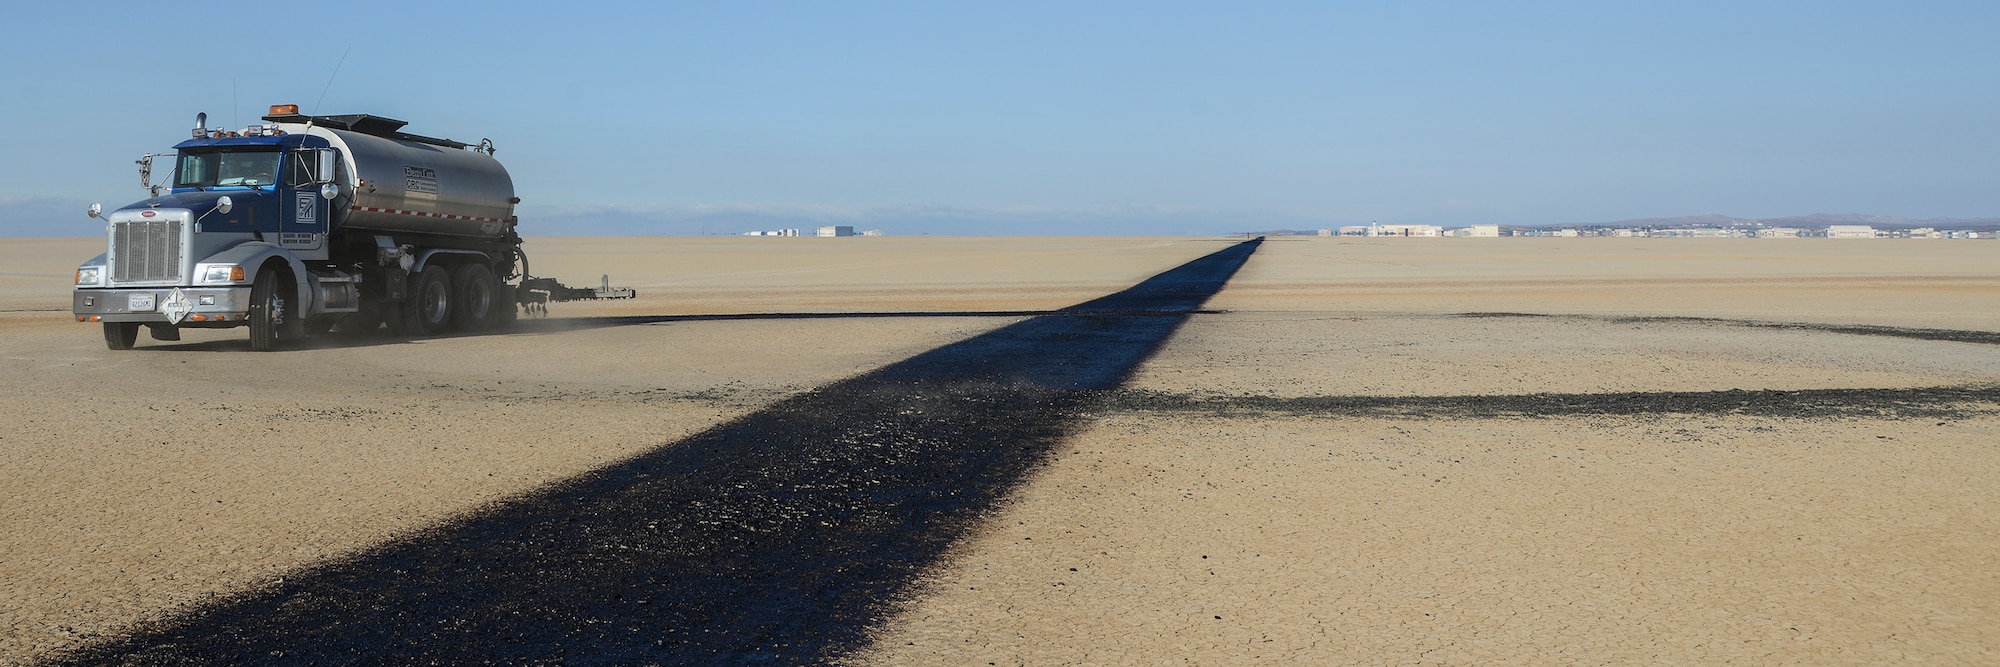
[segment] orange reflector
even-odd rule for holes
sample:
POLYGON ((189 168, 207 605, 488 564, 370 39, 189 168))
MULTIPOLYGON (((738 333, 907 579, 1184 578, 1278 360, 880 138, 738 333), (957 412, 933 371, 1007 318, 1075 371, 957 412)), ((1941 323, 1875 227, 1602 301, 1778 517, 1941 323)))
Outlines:
POLYGON ((282 104, 280 105, 271 105, 269 108, 269 115, 279 116, 288 115, 296 115, 300 112, 297 104, 282 104))
POLYGON ((232 266, 230 273, 230 281, 241 281, 245 279, 245 273, 243 267, 239 266, 232 266))
POLYGON ((83 322, 87 321, 87 317, 85 316, 80 315, 76 317, 78 322, 83 322))
POLYGON ((101 321, 101 317, 93 315, 89 317, 89 321, 96 322, 101 321))
POLYGON ((203 314, 195 314, 190 316, 190 320, 199 322, 207 320, 207 316, 203 314))

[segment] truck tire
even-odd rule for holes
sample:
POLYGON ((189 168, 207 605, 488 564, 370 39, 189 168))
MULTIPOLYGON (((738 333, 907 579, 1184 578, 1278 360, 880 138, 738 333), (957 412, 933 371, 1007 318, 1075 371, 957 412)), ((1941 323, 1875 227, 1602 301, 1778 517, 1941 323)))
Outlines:
POLYGON ((136 342, 139 327, 139 323, 131 322, 102 322, 104 338, 108 349, 113 350, 129 350, 133 348, 136 342))
POLYGON ((452 311, 454 324, 458 330, 469 332, 482 331, 493 327, 497 320, 498 298, 494 276, 491 270, 483 264, 469 263, 458 268, 452 275, 452 281, 457 297, 452 311))
POLYGON ((432 264, 412 278, 411 288, 403 305, 400 321, 405 333, 413 335, 431 335, 444 332, 451 323, 454 298, 451 282, 447 270, 432 264))
POLYGON ((277 347, 279 332, 286 318, 285 301, 279 288, 277 271, 262 268, 257 274, 251 290, 251 296, 247 315, 250 347, 253 351, 270 351, 277 347))

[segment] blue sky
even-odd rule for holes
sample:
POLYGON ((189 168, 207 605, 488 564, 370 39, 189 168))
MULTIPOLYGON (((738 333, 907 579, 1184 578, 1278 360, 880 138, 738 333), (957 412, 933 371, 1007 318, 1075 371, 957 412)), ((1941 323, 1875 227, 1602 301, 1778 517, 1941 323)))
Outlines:
POLYGON ((844 223, 902 234, 1204 234, 1368 223, 1571 223, 1710 213, 1767 218, 1820 212, 1963 218, 2000 217, 2000 39, 2000 2, 1704 2, 1002 3, 754 2, 502 5, 363 1, 307 8, 159 3, 33 3, 10 10, 0 29, 0 235, 96 235, 80 211, 91 200, 117 206, 141 198, 131 160, 183 138, 197 111, 228 127, 254 122, 271 103, 297 103, 316 113, 371 113, 410 121, 411 131, 469 141, 491 137, 516 181, 525 233, 685 234, 844 223))

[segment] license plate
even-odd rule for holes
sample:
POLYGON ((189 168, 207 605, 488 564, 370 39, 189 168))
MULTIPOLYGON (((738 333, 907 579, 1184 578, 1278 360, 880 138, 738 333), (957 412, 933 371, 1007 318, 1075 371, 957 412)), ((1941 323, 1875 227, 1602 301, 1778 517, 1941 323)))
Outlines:
POLYGON ((129 309, 133 311, 152 311, 155 307, 155 296, 152 294, 134 294, 129 296, 129 309))

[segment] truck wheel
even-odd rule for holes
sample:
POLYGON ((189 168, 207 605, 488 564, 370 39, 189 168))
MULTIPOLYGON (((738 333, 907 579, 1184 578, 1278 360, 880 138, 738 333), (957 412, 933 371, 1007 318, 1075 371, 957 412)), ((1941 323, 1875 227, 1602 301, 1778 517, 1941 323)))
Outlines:
POLYGON ((249 339, 251 349, 255 351, 270 351, 277 346, 279 331, 284 325, 286 316, 285 302, 279 289, 277 273, 269 268, 258 271, 252 288, 247 317, 249 324, 249 339))
POLYGON ((103 329, 104 337, 108 350, 129 350, 133 348, 136 342, 139 327, 139 323, 131 322, 103 322, 103 329))
POLYGON ((495 280, 491 270, 483 264, 471 263, 459 267, 452 276, 453 286, 456 290, 456 301, 453 309, 454 323, 459 330, 471 332, 481 331, 492 327, 496 320, 498 305, 495 280))
POLYGON ((441 333, 450 325, 454 299, 448 273, 442 267, 431 265, 414 277, 402 310, 401 324, 408 333, 416 335, 428 335, 441 333))

